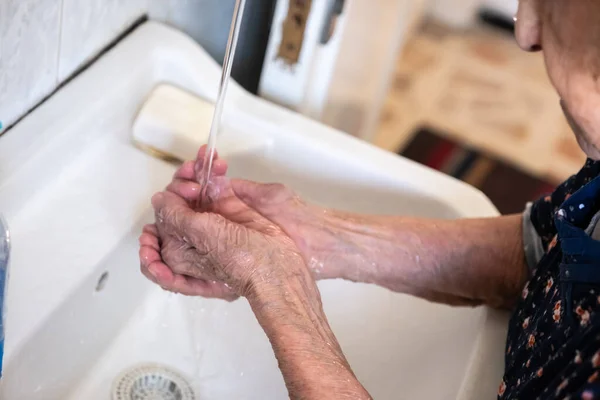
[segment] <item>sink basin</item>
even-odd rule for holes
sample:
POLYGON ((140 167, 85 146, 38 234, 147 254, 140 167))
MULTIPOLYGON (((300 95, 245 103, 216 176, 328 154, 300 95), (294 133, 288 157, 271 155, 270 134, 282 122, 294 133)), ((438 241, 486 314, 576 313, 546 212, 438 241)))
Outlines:
MULTIPOLYGON (((0 139, 0 209, 6 216, 12 231, 13 252, 8 297, 5 374, 0 386, 2 400, 109 399, 121 373, 138 365, 157 364, 173 371, 186 380, 198 399, 282 399, 288 396, 268 341, 244 299, 231 303, 172 295, 147 282, 140 274, 137 257, 137 237, 143 224, 153 220, 149 198, 168 183, 176 167, 145 153, 131 143, 131 126, 138 110, 151 90, 162 82, 181 87, 211 102, 216 96, 220 68, 202 49, 180 32, 154 22, 144 24, 0 139)), ((229 160, 231 176, 287 183, 310 201, 352 211, 448 218, 494 216, 498 212, 481 193, 464 184, 255 97, 232 84, 228 97, 223 129, 224 143, 249 142, 247 150, 220 148, 221 155, 229 160)), ((372 286, 339 281, 319 282, 326 314, 358 378, 376 399, 492 399, 502 372, 506 316, 484 308, 460 309, 437 305, 372 286)))

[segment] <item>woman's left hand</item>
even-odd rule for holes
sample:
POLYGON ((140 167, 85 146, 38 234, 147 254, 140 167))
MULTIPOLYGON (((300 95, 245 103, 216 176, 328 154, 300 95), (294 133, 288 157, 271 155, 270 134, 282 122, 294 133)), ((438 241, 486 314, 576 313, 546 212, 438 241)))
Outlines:
MULTIPOLYGON (((170 186, 178 186, 177 193, 190 193, 190 198, 186 199, 169 191, 157 194, 153 199, 157 223, 145 227, 140 239, 140 251, 141 269, 146 277, 168 290, 184 294, 233 300, 240 295, 248 297, 255 286, 285 280, 287 275, 310 274, 293 241, 277 226, 250 208, 236 196, 224 174, 226 167, 217 162, 214 169, 215 174, 209 187, 209 205, 207 210, 200 211, 194 208, 201 187, 195 182, 178 180, 177 175, 170 186)), ((187 168, 194 168, 188 164, 187 168)))

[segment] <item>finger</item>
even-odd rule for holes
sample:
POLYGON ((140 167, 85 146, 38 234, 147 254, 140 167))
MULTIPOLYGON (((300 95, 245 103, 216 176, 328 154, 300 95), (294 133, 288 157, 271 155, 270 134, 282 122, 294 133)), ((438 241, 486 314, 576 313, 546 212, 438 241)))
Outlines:
POLYGON ((167 187, 167 191, 171 192, 183 198, 190 203, 197 201, 201 193, 201 186, 194 181, 181 179, 174 179, 167 187))
POLYGON ((195 181, 196 177, 195 168, 195 161, 186 161, 185 163, 180 166, 180 167, 175 173, 173 177, 175 179, 181 179, 195 181))
POLYGON ((277 206, 295 197, 295 193, 285 185, 275 183, 273 184, 266 184, 240 179, 231 179, 231 186, 234 193, 237 197, 250 207, 262 213, 270 211, 277 206))
POLYGON ((140 250, 140 268, 143 275, 151 281, 157 284, 166 290, 177 292, 183 291, 187 292, 186 287, 181 282, 181 278, 170 269, 162 260, 159 253, 148 247, 142 247, 140 250))
POLYGON ((171 234, 180 237, 186 237, 195 242, 196 236, 199 234, 206 237, 207 225, 208 221, 206 221, 208 214, 197 213, 191 209, 185 199, 169 191, 156 193, 152 198, 152 204, 154 208, 157 222, 161 234, 171 234))
POLYGON ((148 233, 153 235, 158 236, 158 231, 155 224, 147 224, 142 228, 143 233, 148 233))
POLYGON ((140 246, 145 246, 150 247, 157 251, 160 251, 160 246, 159 241, 157 235, 154 235, 150 233, 144 232, 139 238, 139 242, 140 246))
POLYGON ((207 188, 205 195, 207 196, 210 203, 213 203, 213 207, 212 211, 217 213, 221 213, 220 209, 221 207, 230 210, 227 205, 228 201, 235 199, 235 195, 231 187, 229 178, 225 176, 214 176, 211 180, 207 188))
POLYGON ((217 282, 211 282, 182 275, 176 274, 163 262, 158 251, 148 246, 142 246, 139 251, 140 259, 140 270, 145 277, 154 283, 169 291, 191 296, 199 296, 224 299, 230 301, 235 300, 238 296, 229 288, 225 285, 217 282))
POLYGON ((200 279, 174 273, 163 263, 155 263, 151 265, 151 269, 142 268, 142 273, 149 279, 160 286, 165 290, 189 296, 199 296, 207 298, 217 298, 229 301, 236 300, 239 296, 224 284, 216 282, 210 282, 200 279))
MULTIPOLYGON (((204 155, 201 159, 194 161, 187 161, 183 164, 180 167, 174 174, 174 179, 182 179, 186 180, 197 181, 197 174, 203 167, 204 159, 204 155)), ((213 161, 212 172, 210 174, 218 176, 225 175, 228 169, 228 165, 226 161, 221 159, 215 158, 213 161)))
MULTIPOLYGON (((162 214, 170 214, 179 213, 193 215, 195 214, 189 207, 185 199, 169 191, 165 191, 163 192, 159 192, 154 195, 151 200, 155 213, 163 219, 168 216, 162 214)), ((170 221, 172 224, 174 221, 170 221)))
MULTIPOLYGON (((227 163, 219 158, 218 150, 214 150, 213 161, 211 175, 217 175, 215 176, 225 175, 227 171, 228 167, 227 163)), ((197 177, 204 167, 204 164, 207 154, 206 155, 207 145, 202 145, 197 154, 197 159, 194 166, 197 177)))
POLYGON ((141 273, 154 283, 158 283, 160 275, 164 273, 164 269, 169 269, 162 261, 159 251, 151 247, 147 246, 141 246, 139 250, 140 265, 141 273))
MULTIPOLYGON (((199 148, 197 155, 197 160, 204 160, 204 158, 205 158, 208 145, 206 143, 199 148)), ((213 159, 215 160, 219 159, 218 151, 216 150, 215 150, 213 159)))
MULTIPOLYGON (((214 159, 211 172, 211 176, 222 176, 226 174, 228 169, 228 165, 226 161, 221 159, 214 159)), ((199 159, 196 163, 194 167, 196 174, 196 176, 199 177, 200 172, 204 169, 204 157, 203 159, 199 159)), ((200 180, 198 178, 196 180, 200 180)))
POLYGON ((151 235, 155 237, 156 237, 157 242, 159 247, 160 247, 162 241, 159 234, 158 230, 155 224, 148 224, 143 227, 142 231, 142 235, 151 235))
POLYGON ((223 159, 218 159, 213 162, 213 165, 212 174, 216 176, 221 176, 226 175, 228 168, 228 163, 223 159))
POLYGON ((140 264, 140 271, 144 276, 146 278, 150 281, 157 285, 159 284, 156 278, 151 274, 146 266, 142 264, 140 264))
MULTIPOLYGON (((267 213, 257 208, 250 206, 238 197, 234 191, 230 179, 226 177, 215 177, 213 184, 209 186, 207 195, 209 199, 218 199, 218 201, 212 202, 210 210, 214 213, 228 216, 235 215, 235 219, 238 223, 242 222, 245 227, 267 234, 273 234, 281 232, 281 229, 268 218, 266 217, 267 213)), ((249 184, 261 186, 250 181, 249 184)), ((261 185, 267 187, 271 185, 261 185)), ((270 207, 262 207, 267 209, 270 207)))
MULTIPOLYGON (((171 183, 167 186, 167 190, 172 192, 182 197, 187 201, 193 204, 192 202, 196 202, 201 192, 201 187, 197 180, 193 178, 192 179, 188 178, 195 173, 190 171, 191 166, 187 165, 174 177, 171 183)), ((227 163, 223 160, 217 160, 212 171, 212 177, 220 177, 225 175, 227 171, 227 163)))

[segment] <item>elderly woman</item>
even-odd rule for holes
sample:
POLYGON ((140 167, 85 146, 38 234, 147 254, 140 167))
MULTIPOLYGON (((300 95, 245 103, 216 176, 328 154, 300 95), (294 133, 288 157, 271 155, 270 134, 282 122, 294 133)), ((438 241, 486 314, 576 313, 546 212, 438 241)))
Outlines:
POLYGON ((394 291, 454 305, 489 305, 513 310, 506 346, 505 374, 500 384, 499 398, 513 399, 558 398, 600 399, 600 160, 600 127, 600 0, 522 0, 517 17, 516 35, 519 46, 528 51, 543 50, 550 79, 557 90, 566 115, 581 146, 589 157, 582 170, 547 196, 526 207, 524 214, 485 219, 449 221, 347 214, 306 204, 285 187, 224 178, 227 163, 217 159, 214 180, 209 188, 210 210, 195 210, 199 189, 194 177, 202 162, 202 148, 197 161, 184 164, 166 191, 155 195, 152 202, 156 212, 156 224, 146 227, 140 239, 142 272, 163 288, 184 294, 229 299, 245 296, 271 343, 292 398, 371 398, 353 374, 324 315, 315 279, 339 278, 380 285, 394 291))

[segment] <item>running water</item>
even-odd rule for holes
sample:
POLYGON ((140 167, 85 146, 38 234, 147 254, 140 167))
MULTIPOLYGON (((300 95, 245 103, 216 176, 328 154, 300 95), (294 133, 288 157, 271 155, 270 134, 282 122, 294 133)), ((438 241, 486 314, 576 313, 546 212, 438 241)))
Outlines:
POLYGON ((200 207, 206 206, 207 190, 210 179, 220 125, 222 117, 225 98, 229 82, 241 24, 246 0, 236 0, 224 61, 218 95, 208 140, 202 169, 199 174, 198 180, 201 186, 200 207))

